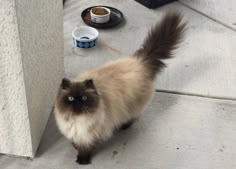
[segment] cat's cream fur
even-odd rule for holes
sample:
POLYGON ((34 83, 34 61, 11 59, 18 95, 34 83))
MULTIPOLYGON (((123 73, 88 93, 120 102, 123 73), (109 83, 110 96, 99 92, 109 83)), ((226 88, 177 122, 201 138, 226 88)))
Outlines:
POLYGON ((118 128, 125 122, 136 119, 141 115, 147 102, 151 99, 154 91, 153 84, 153 80, 150 79, 149 72, 140 60, 134 57, 129 57, 129 58, 116 61, 95 70, 83 73, 77 78, 71 81, 75 82, 78 81, 83 81, 87 79, 93 79, 95 85, 101 98, 99 108, 96 113, 90 114, 83 113, 78 116, 70 116, 73 114, 69 112, 60 113, 56 105, 55 115, 56 113, 56 119, 60 130, 67 138, 73 142, 88 145, 92 145, 95 141, 108 139, 112 134, 114 128, 118 128))
POLYGON ((62 84, 59 90, 55 107, 55 115, 58 126, 63 135, 64 135, 71 141, 79 151, 77 162, 84 164, 89 163, 90 157, 91 147, 95 146, 97 142, 103 142, 112 136, 114 130, 129 122, 139 118, 148 102, 151 100, 154 92, 154 87, 153 87, 156 75, 166 66, 161 60, 171 58, 173 49, 175 49, 180 41, 184 30, 185 24, 180 24, 182 17, 176 13, 166 14, 161 23, 154 26, 148 35, 142 47, 136 51, 134 55, 105 65, 93 70, 81 74, 73 80, 63 79, 62 84), (80 99, 85 97, 89 99, 86 102, 80 99), (75 97, 75 101, 71 101, 71 96, 75 97))

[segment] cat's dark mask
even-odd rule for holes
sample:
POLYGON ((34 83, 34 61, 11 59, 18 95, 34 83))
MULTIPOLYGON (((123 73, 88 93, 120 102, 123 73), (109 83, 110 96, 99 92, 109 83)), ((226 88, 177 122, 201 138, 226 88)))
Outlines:
POLYGON ((60 87, 57 99, 57 103, 59 108, 61 112, 72 112, 75 114, 87 113, 91 113, 95 112, 99 105, 99 97, 96 88, 92 79, 89 79, 82 82, 73 82, 68 79, 64 78, 63 77, 60 87))

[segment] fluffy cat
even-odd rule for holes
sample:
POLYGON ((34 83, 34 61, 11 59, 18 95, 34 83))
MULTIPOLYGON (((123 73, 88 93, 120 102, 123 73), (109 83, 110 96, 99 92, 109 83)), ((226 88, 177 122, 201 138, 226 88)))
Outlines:
POLYGON ((178 43, 181 42, 183 33, 185 28, 185 23, 181 23, 182 18, 180 14, 176 13, 168 13, 163 18, 160 23, 152 28, 144 42, 141 48, 136 51, 132 56, 107 64, 99 68, 81 74, 80 76, 70 80, 65 78, 62 81, 57 97, 55 105, 55 116, 59 129, 63 135, 69 139, 78 151, 77 162, 80 164, 86 164, 90 163, 92 151, 96 144, 104 142, 112 136, 115 129, 121 128, 126 129, 142 114, 146 105, 152 98, 154 91, 154 81, 156 76, 166 65, 160 60, 172 58, 172 51, 176 48, 178 43))

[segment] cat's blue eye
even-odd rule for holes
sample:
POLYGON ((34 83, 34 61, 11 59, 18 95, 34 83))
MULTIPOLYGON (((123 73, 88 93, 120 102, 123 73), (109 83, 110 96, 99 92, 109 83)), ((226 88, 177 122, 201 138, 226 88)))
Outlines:
POLYGON ((74 102, 74 97, 73 96, 69 96, 68 99, 68 100, 72 102, 73 100, 74 102))
POLYGON ((88 100, 87 99, 87 96, 83 96, 82 99, 84 101, 88 100))

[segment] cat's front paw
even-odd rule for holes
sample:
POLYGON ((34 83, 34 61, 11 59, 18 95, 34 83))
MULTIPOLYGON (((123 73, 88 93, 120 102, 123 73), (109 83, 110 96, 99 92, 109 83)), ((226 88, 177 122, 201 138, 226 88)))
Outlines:
POLYGON ((91 158, 89 157, 82 157, 78 156, 76 162, 81 165, 86 165, 91 164, 91 158))

